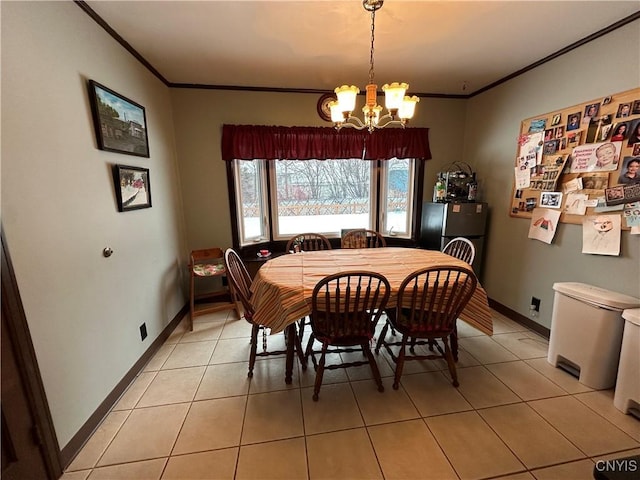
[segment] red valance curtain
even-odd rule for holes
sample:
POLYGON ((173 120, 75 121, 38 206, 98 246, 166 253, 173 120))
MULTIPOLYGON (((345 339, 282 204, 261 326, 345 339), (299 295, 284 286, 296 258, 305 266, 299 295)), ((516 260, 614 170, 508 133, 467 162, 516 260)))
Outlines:
POLYGON ((343 159, 362 158, 368 160, 384 160, 392 158, 411 158, 427 160, 431 158, 428 139, 428 128, 393 128, 375 131, 371 133, 365 130, 360 131, 346 128, 339 132, 330 127, 294 127, 235 125, 223 125, 222 142, 222 159, 226 161, 237 159, 251 160, 256 159, 276 160, 343 159))

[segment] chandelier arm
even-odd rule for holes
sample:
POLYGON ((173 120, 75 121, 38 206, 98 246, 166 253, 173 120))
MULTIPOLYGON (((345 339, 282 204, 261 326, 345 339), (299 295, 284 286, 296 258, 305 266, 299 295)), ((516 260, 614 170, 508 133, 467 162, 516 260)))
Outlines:
POLYGON ((390 125, 399 125, 404 128, 407 122, 407 119, 398 119, 388 114, 384 114, 379 120, 378 124, 374 128, 380 129, 390 125))
POLYGON ((355 128, 359 130, 366 128, 367 126, 361 119, 355 116, 351 115, 343 122, 338 125, 343 126, 355 128))
POLYGON ((391 115, 387 114, 382 116, 377 124, 365 124, 359 117, 353 116, 348 117, 344 122, 336 123, 335 127, 338 131, 342 128, 352 128, 359 130, 367 129, 372 132, 378 129, 381 129, 391 125, 397 125, 405 128, 407 123, 408 123, 406 119, 395 119, 391 115))
POLYGON ((367 125, 363 125, 359 126, 352 123, 340 123, 335 125, 336 130, 338 131, 342 129, 343 128, 352 128, 358 130, 362 130, 368 127, 365 126, 367 125))

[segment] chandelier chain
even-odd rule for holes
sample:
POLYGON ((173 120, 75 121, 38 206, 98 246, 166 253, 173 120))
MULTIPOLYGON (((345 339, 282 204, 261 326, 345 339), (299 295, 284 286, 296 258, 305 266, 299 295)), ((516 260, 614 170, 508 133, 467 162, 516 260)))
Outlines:
POLYGON ((371 10, 371 34, 370 57, 369 81, 369 84, 373 84, 374 76, 374 51, 375 29, 375 10, 371 10))

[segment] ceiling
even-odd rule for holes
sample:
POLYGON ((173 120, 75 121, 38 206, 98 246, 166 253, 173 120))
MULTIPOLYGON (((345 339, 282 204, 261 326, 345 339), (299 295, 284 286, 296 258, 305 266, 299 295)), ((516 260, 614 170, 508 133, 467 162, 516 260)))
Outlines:
MULTIPOLYGON (((329 91, 341 84, 354 84, 362 90, 368 81, 370 45, 370 13, 364 10, 361 0, 255 1, 88 1, 84 2, 155 69, 168 84, 185 84, 321 91, 329 91)), ((409 94, 470 95, 632 15, 639 16, 640 0, 500 1, 417 1, 387 0, 375 15, 375 80, 379 85, 402 80, 410 84, 409 94)))

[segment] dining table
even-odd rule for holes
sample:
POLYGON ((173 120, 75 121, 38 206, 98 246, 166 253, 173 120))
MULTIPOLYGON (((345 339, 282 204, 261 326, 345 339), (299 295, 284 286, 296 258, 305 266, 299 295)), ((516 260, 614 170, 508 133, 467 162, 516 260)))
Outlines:
MULTIPOLYGON (((296 322, 311 313, 312 293, 318 282, 328 275, 350 271, 371 271, 384 275, 389 282, 391 289, 386 309, 396 307, 398 292, 401 284, 407 276, 415 271, 426 267, 459 266, 470 268, 466 262, 438 251, 415 248, 393 247, 381 248, 339 249, 315 251, 305 251, 276 257, 264 263, 256 273, 251 286, 251 302, 254 308, 254 321, 270 329, 271 333, 285 332, 288 339, 287 346, 285 382, 291 384, 295 351, 296 322)), ((459 318, 488 335, 493 335, 492 317, 486 293, 480 283, 459 318)))

